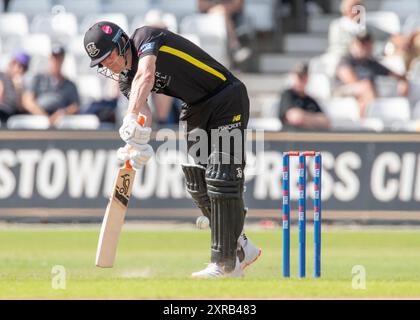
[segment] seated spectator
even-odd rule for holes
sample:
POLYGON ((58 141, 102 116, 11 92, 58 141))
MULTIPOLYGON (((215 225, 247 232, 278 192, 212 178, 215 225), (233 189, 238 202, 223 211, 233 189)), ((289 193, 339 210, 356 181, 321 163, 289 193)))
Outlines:
POLYGON ((62 67, 65 56, 65 49, 60 45, 54 45, 49 60, 49 70, 48 74, 38 74, 34 76, 29 83, 23 95, 23 106, 27 112, 36 115, 44 115, 48 116, 52 125, 63 115, 70 114, 76 114, 79 110, 79 97, 76 85, 62 74, 62 67))
POLYGON ((356 36, 351 45, 350 55, 343 58, 340 62, 337 68, 337 77, 341 84, 334 92, 335 95, 344 96, 352 96, 356 98, 359 104, 361 117, 365 116, 368 105, 374 100, 377 95, 375 85, 375 77, 380 76, 392 76, 399 80, 398 90, 398 94, 404 96, 408 95, 408 82, 405 76, 396 74, 381 64, 372 56, 373 50, 373 40, 370 34, 367 33, 356 36))
POLYGON ((22 95, 24 76, 28 69, 30 60, 29 56, 22 52, 18 52, 11 60, 5 73, 0 72, 0 121, 5 122, 12 115, 22 112, 22 95))
POLYGON ((330 121, 325 115, 316 101, 305 93, 306 86, 308 81, 308 66, 305 64, 299 64, 292 70, 292 87, 284 91, 281 96, 280 109, 280 119, 284 125, 288 125, 293 127, 309 129, 313 129, 330 128, 330 121))
POLYGON ((329 29, 329 46, 327 52, 342 57, 348 54, 350 45, 352 40, 354 36, 363 31, 363 27, 359 22, 358 24, 357 18, 360 13, 355 6, 363 5, 361 0, 343 0, 341 4, 341 12, 342 16, 331 23, 329 29))
POLYGON ((225 18, 229 49, 232 55, 233 60, 237 63, 243 62, 249 58, 251 54, 250 48, 241 46, 239 39, 236 33, 236 26, 238 25, 240 17, 241 17, 244 5, 244 0, 198 0, 198 8, 200 13, 218 14, 223 15, 225 18))
POLYGON ((386 57, 398 57, 402 63, 404 70, 408 71, 413 67, 412 63, 416 58, 420 57, 420 29, 412 32, 406 35, 398 34, 391 36, 385 47, 385 51, 386 57))

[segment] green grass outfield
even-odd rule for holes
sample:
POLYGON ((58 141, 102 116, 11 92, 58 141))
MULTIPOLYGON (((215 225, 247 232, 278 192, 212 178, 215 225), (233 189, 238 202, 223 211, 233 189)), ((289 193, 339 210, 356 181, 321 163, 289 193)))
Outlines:
POLYGON ((322 279, 312 279, 312 234, 308 233, 307 279, 297 279, 297 229, 292 229, 292 252, 291 261, 292 279, 286 280, 281 277, 281 230, 263 230, 253 229, 248 232, 253 241, 262 247, 263 253, 259 260, 247 269, 244 279, 194 280, 189 278, 190 273, 203 268, 209 257, 209 232, 198 230, 166 227, 161 230, 156 226, 149 228, 138 228, 126 226, 121 238, 116 264, 113 269, 101 269, 94 266, 94 262, 99 226, 81 227, 47 225, 43 227, 35 226, 4 226, 0 228, 0 299, 102 299, 106 298, 119 299, 232 299, 345 298, 420 298, 420 233, 418 229, 376 229, 368 228, 358 229, 325 227, 323 231, 322 279), (66 290, 56 290, 52 289, 52 268, 56 265, 62 265, 66 271, 66 290), (360 264, 366 269, 366 289, 352 289, 352 267, 360 264))

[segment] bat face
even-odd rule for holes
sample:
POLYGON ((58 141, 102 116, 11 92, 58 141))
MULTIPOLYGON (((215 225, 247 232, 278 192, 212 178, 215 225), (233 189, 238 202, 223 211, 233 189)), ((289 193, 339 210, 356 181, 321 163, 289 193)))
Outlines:
POLYGON ((114 262, 120 233, 125 218, 125 214, 127 210, 129 199, 131 195, 132 187, 135 176, 135 170, 126 167, 119 169, 114 186, 113 191, 106 210, 100 233, 96 258, 96 266, 105 268, 112 267, 114 262))

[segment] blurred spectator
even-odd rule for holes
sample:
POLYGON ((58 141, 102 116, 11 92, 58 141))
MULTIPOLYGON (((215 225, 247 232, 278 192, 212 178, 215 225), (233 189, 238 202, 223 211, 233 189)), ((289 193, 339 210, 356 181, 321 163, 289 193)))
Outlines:
POLYGON ((237 63, 243 62, 249 58, 251 54, 251 49, 247 47, 242 46, 236 33, 236 27, 239 23, 243 10, 244 4, 244 0, 198 0, 198 8, 201 13, 218 14, 223 15, 225 18, 229 49, 231 53, 233 60, 237 63))
POLYGON ((12 115, 22 112, 22 96, 24 76, 27 71, 29 66, 30 58, 25 52, 18 52, 11 60, 8 65, 7 71, 4 73, 0 72, 0 120, 5 121, 12 115))
POLYGON ((377 95, 375 87, 375 78, 378 76, 391 76, 399 79, 398 90, 398 94, 404 96, 408 95, 408 82, 405 76, 396 74, 381 64, 372 56, 373 50, 373 40, 370 34, 367 33, 356 36, 352 42, 349 55, 343 58, 340 62, 337 68, 337 77, 341 84, 335 91, 335 95, 348 96, 354 96, 358 101, 360 108, 360 116, 364 117, 368 106, 377 95))
POLYGON ((284 125, 287 125, 295 127, 308 129, 323 128, 330 128, 330 121, 322 112, 320 107, 316 101, 305 93, 306 86, 308 81, 308 65, 302 63, 295 66, 292 72, 292 87, 284 91, 281 96, 280 109, 280 119, 284 125))
POLYGON ((328 53, 336 55, 340 57, 347 55, 349 52, 349 48, 352 40, 354 36, 363 31, 363 26, 357 21, 357 17, 360 13, 355 6, 362 5, 362 0, 343 0, 340 7, 342 16, 331 23, 329 29, 329 42, 328 53))
POLYGON ((417 31, 412 32, 407 35, 397 34, 392 36, 388 42, 385 47, 385 53, 386 57, 398 57, 401 61, 405 70, 408 71, 412 67, 412 63, 416 58, 420 57, 420 30, 415 30, 417 31))
MULTIPOLYGON (((153 93, 152 91, 151 96, 150 106, 154 112, 154 118, 158 124, 162 125, 165 124, 172 124, 178 122, 178 117, 174 115, 178 112, 179 101, 172 97, 166 95, 153 93)), ((157 9, 152 9, 146 13, 145 18, 144 24, 148 26, 156 27, 160 28, 167 29, 168 27, 164 20, 164 16, 163 12, 157 9)))
POLYGON ((4 12, 7 12, 9 8, 9 3, 10 5, 11 0, 3 0, 3 6, 4 12))
POLYGON ((65 56, 65 49, 60 45, 53 45, 51 54, 49 58, 49 70, 48 74, 38 74, 34 76, 29 83, 23 95, 23 107, 30 113, 36 115, 48 115, 52 125, 63 115, 68 114, 76 114, 79 110, 79 95, 76 87, 74 83, 62 75, 62 67, 65 56))

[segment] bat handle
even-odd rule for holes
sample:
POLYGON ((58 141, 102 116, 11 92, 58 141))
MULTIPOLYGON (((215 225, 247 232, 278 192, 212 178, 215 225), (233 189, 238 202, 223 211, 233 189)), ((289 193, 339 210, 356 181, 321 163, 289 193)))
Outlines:
MULTIPOLYGON (((143 115, 139 115, 137 121, 141 126, 144 126, 146 119, 147 118, 143 115)), ((123 166, 127 169, 132 169, 132 165, 131 165, 129 160, 126 160, 125 162, 125 166, 123 166)))

